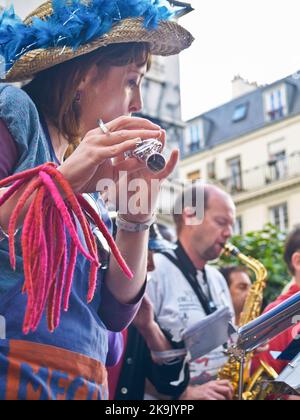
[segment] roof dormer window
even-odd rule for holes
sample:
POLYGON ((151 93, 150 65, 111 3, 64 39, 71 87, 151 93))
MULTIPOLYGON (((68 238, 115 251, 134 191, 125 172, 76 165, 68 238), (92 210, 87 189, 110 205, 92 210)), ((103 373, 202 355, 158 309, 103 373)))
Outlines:
POLYGON ((187 149, 187 153, 193 153, 202 150, 205 146, 203 124, 201 120, 196 122, 198 123, 193 124, 189 127, 188 140, 187 149))
POLYGON ((272 90, 266 92, 264 100, 265 102, 265 113, 267 121, 274 121, 285 117, 288 113, 287 96, 286 87, 283 83, 283 85, 279 86, 272 90))

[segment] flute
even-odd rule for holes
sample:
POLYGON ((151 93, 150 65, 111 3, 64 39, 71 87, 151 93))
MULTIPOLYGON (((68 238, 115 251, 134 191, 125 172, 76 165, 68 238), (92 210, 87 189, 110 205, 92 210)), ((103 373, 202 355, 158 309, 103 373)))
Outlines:
POLYGON ((162 154, 163 145, 159 140, 153 139, 148 139, 142 141, 140 145, 138 145, 136 149, 132 151, 125 153, 125 157, 129 158, 134 157, 141 162, 145 162, 148 169, 153 172, 156 173, 161 171, 165 168, 166 164, 166 160, 162 154))

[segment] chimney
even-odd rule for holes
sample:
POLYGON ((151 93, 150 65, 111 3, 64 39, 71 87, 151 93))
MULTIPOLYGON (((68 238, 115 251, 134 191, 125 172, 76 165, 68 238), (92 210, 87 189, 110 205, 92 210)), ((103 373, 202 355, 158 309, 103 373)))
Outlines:
POLYGON ((232 99, 235 99, 239 97, 255 90, 259 87, 257 83, 255 82, 251 83, 247 80, 246 80, 239 75, 236 75, 232 81, 232 99))

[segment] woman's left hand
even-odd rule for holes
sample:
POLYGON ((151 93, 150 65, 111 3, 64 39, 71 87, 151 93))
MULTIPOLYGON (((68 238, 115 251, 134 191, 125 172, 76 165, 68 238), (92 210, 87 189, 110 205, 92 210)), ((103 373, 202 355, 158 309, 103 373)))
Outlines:
MULTIPOLYGON (((175 168, 178 161, 179 154, 179 150, 174 150, 169 159, 164 170, 158 173, 153 173, 147 168, 145 163, 142 163, 135 158, 125 158, 124 153, 112 160, 108 158, 96 172, 86 189, 88 192, 105 191, 104 187, 108 188, 108 195, 107 200, 115 204, 123 218, 130 222, 142 223, 150 220, 155 212, 158 197, 160 190, 161 182, 170 176, 175 168), (138 194, 141 203, 140 208, 143 211, 138 211, 137 206, 132 205, 135 194, 138 194)), ((128 118, 126 120, 121 118, 115 121, 126 122, 127 128, 131 129, 130 122, 134 128, 140 122, 146 124, 144 119, 128 118)), ((166 132, 162 130, 160 140, 164 148, 166 140, 166 132)), ((149 129, 159 128, 153 125, 149 122, 149 129)), ((114 127, 109 127, 111 129, 117 129, 114 127)))
MULTIPOLYGON (((179 151, 174 149, 164 169, 160 172, 154 173, 149 170, 144 163, 139 162, 136 158, 132 158, 126 159, 122 156, 114 160, 115 176, 122 174, 118 181, 118 203, 119 213, 123 216, 121 217, 129 222, 143 223, 150 220, 154 214, 162 182, 169 177, 174 170, 178 161, 179 155, 179 151), (127 200, 124 199, 127 192, 127 200)), ((162 136, 160 140, 164 148, 166 140, 166 132, 162 129, 162 136)))

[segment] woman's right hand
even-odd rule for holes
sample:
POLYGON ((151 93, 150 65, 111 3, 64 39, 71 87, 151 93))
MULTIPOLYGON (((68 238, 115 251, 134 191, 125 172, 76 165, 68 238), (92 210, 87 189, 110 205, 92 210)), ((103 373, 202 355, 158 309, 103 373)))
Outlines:
POLYGON ((157 125, 148 120, 140 118, 123 116, 105 124, 109 131, 106 135, 100 128, 89 131, 83 139, 78 147, 72 154, 59 168, 60 171, 68 181, 75 193, 95 192, 97 183, 103 179, 110 179, 115 180, 115 167, 113 166, 112 159, 121 157, 124 153, 134 150, 136 148, 138 141, 150 138, 160 138, 162 133, 161 128, 157 125))
POLYGON ((202 385, 189 385, 185 391, 178 400, 232 400, 234 395, 233 389, 229 381, 225 380, 219 381, 211 381, 206 383, 202 385))

